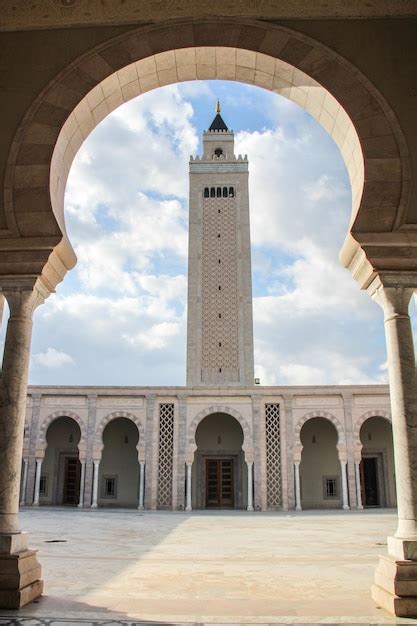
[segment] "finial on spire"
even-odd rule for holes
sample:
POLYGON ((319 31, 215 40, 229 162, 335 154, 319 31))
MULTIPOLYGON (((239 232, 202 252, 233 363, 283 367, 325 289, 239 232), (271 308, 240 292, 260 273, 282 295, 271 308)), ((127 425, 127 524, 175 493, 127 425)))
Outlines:
POLYGON ((215 111, 216 113, 220 113, 221 111, 220 103, 219 99, 217 99, 216 104, 215 111))

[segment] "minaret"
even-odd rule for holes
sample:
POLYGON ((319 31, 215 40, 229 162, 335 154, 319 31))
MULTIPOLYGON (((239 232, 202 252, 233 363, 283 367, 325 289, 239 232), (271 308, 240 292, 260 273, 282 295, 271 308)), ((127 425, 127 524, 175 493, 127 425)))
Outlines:
POLYGON ((208 131, 203 133, 203 157, 190 158, 189 237, 187 357, 187 386, 252 386, 254 382, 252 300, 248 180, 248 158, 234 155, 234 133, 226 125, 220 113, 220 104, 217 100, 215 117, 208 131))

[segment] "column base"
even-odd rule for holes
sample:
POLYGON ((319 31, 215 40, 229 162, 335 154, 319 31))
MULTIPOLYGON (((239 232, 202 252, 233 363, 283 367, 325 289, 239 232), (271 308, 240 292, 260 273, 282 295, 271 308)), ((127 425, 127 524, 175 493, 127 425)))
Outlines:
POLYGON ((27 549, 27 533, 20 533, 13 535, 0 535, 0 609, 18 609, 42 595, 43 589, 43 582, 40 578, 41 574, 41 568, 36 556, 37 551, 27 549))
POLYGON ((350 506, 346 505, 343 505, 342 509, 345 510, 350 510, 350 506))
POLYGON ((190 507, 186 506, 185 509, 186 512, 188 512, 192 511, 192 507, 190 507))
POLYGON ((300 506, 296 506, 295 509, 295 511, 302 511, 302 507, 300 506))
POLYGON ((96 509, 98 508, 98 505, 96 504, 91 504, 91 507, 89 508, 96 509))
POLYGON ((387 555, 389 556, 381 556, 375 574, 375 583, 372 587, 372 597, 376 604, 390 613, 399 617, 417 617, 417 562, 410 560, 398 560, 396 556, 387 555))
POLYGON ((254 507, 252 506, 247 506, 247 511, 252 512, 254 511, 254 507))

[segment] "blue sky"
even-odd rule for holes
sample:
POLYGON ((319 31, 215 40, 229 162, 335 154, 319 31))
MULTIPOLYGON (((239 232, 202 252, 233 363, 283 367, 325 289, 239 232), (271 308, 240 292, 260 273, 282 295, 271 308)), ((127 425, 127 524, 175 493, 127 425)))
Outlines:
POLYGON ((346 270, 339 265, 337 255, 345 235, 350 213, 350 190, 347 174, 337 147, 324 130, 298 106, 281 97, 258 88, 227 81, 198 81, 156 89, 118 108, 95 129, 82 146, 71 169, 66 196, 66 216, 68 232, 78 257, 78 264, 35 315, 30 376, 31 384, 166 385, 185 385, 188 187, 188 157, 201 151, 201 134, 212 122, 216 98, 220 98, 224 120, 235 132, 236 153, 249 154, 254 313, 255 374, 263 384, 320 384, 386 382, 386 375, 382 312, 356 284, 346 270))

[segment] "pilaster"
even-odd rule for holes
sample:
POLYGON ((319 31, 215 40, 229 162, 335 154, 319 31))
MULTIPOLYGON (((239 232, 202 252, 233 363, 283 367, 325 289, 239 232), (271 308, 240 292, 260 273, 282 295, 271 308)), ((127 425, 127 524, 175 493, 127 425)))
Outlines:
POLYGON ((353 405, 353 397, 351 393, 343 393, 342 396, 344 410, 347 456, 347 476, 349 500, 351 508, 356 508, 358 504, 357 500, 356 482, 355 469, 354 438, 353 411, 352 409, 353 405))
POLYGON ((157 509, 157 483, 158 461, 158 441, 159 423, 155 413, 156 409, 156 394, 148 394, 146 397, 146 473, 145 496, 145 508, 153 510, 157 509))
POLYGON ((254 506, 255 510, 261 510, 265 511, 267 507, 266 480, 266 448, 265 421, 264 412, 262 411, 263 403, 262 398, 258 396, 252 396, 252 418, 254 446, 254 506))
POLYGON ((87 437, 85 475, 84 493, 83 506, 90 507, 92 500, 93 478, 93 452, 96 433, 97 405, 97 394, 88 394, 87 400, 88 406, 87 431, 87 437))
POLYGON ((283 395, 284 411, 284 416, 286 428, 286 437, 285 441, 286 451, 286 460, 287 478, 286 482, 287 490, 287 505, 288 509, 295 509, 295 492, 294 459, 293 453, 294 443, 294 430, 293 407, 293 395, 283 395))
POLYGON ((185 484, 186 472, 185 467, 186 445, 186 430, 187 408, 187 396, 184 394, 178 394, 178 452, 177 491, 177 508, 180 510, 184 510, 185 506, 185 484))

